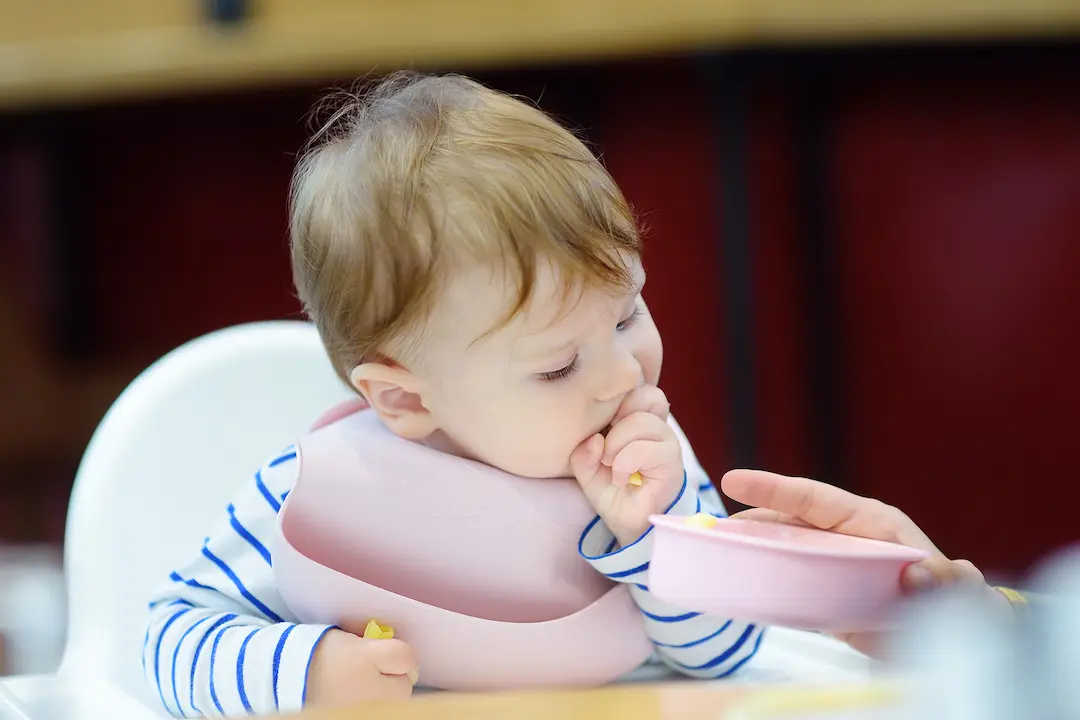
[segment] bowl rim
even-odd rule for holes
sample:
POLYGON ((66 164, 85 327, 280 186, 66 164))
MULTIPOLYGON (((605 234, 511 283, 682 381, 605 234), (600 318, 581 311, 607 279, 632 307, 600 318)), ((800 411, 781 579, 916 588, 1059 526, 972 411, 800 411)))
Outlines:
MULTIPOLYGON (((928 558, 930 554, 923 550, 886 541, 847 535, 842 535, 853 545, 863 546, 864 551, 847 551, 835 548, 821 548, 781 539, 752 536, 725 530, 723 525, 736 524, 766 524, 762 521, 736 518, 717 518, 718 523, 711 528, 699 528, 685 524, 686 516, 675 517, 664 515, 653 515, 648 519, 658 529, 697 536, 714 543, 740 545, 795 555, 832 558, 859 561, 889 561, 911 563, 928 558), (877 552, 865 552, 866 548, 873 548, 877 552)), ((800 528, 807 531, 826 533, 830 531, 813 528, 800 528)))

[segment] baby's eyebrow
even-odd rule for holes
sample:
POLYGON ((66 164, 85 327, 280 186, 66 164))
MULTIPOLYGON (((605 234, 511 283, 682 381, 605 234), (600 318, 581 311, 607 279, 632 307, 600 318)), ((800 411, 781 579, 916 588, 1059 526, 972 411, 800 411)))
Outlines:
MULTIPOLYGON (((579 338, 572 337, 552 345, 546 345, 520 354, 513 352, 514 359, 521 361, 532 361, 544 359, 559 355, 579 344, 579 338)), ((635 277, 633 285, 622 297, 627 298, 635 297, 641 293, 646 281, 646 275, 642 269, 639 276, 635 277)))

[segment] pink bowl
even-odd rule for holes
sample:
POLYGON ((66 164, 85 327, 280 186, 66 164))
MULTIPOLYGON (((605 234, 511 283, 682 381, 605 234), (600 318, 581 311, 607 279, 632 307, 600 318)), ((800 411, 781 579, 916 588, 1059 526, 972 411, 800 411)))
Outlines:
POLYGON ((688 526, 683 518, 652 516, 655 537, 648 584, 654 595, 679 607, 757 623, 828 632, 848 632, 880 629, 887 624, 892 608, 901 597, 900 576, 903 568, 928 556, 924 551, 900 545, 777 523, 721 518, 711 529, 688 526))

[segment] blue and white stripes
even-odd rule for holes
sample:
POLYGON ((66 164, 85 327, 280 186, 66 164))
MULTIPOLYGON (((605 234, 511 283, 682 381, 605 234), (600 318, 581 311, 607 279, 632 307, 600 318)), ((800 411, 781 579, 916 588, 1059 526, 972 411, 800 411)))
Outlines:
POLYGON ((261 714, 298 711, 303 704, 308 666, 315 648, 328 627, 295 624, 275 587, 269 550, 282 497, 294 483, 298 467, 295 450, 290 448, 263 466, 226 510, 225 518, 189 565, 173 573, 152 603, 143 659, 147 680, 169 713, 179 717, 261 714))
MULTIPOLYGON (((299 465, 295 448, 290 447, 261 467, 225 511, 220 523, 186 567, 178 568, 152 600, 143 656, 145 676, 167 712, 177 717, 255 715, 296 712, 303 707, 308 669, 314 652, 329 626, 297 624, 276 589, 270 550, 279 508, 295 483, 299 465)), ((642 613, 642 622, 662 661, 677 672, 693 677, 716 678, 733 673, 754 655, 763 638, 761 628, 669 606, 648 593, 648 568, 652 545, 651 532, 626 548, 619 548, 607 528, 597 519, 584 530, 578 547, 581 554, 598 571, 628 586, 642 613)), ((723 516, 721 499, 701 469, 680 429, 672 422, 682 442, 687 474, 681 491, 667 513, 684 516, 702 510, 723 516)))
MULTIPOLYGON (((579 543, 579 552, 597 570, 613 580, 630 584, 630 594, 641 609, 646 631, 663 662, 678 673, 699 678, 722 678, 735 672, 755 654, 762 640, 764 628, 671 606, 648 592, 648 572, 653 540, 651 528, 637 542, 619 549, 610 531, 596 518, 584 531, 579 543)), ((726 515, 719 494, 697 464, 688 462, 688 471, 679 494, 667 510, 668 515, 686 516, 703 510, 722 517, 726 515)))

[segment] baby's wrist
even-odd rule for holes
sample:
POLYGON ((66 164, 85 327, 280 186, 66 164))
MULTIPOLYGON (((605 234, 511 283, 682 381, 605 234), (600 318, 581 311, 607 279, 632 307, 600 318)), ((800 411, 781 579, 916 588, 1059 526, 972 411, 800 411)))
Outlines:
POLYGON ((307 705, 315 707, 332 704, 336 698, 337 692, 336 674, 343 663, 344 658, 348 656, 351 648, 359 638, 340 629, 332 629, 326 633, 315 648, 308 669, 306 681, 307 692, 306 693, 307 705))
POLYGON ((639 541, 647 532, 651 525, 646 517, 641 523, 613 525, 608 522, 608 527, 618 544, 618 548, 625 548, 639 541))

